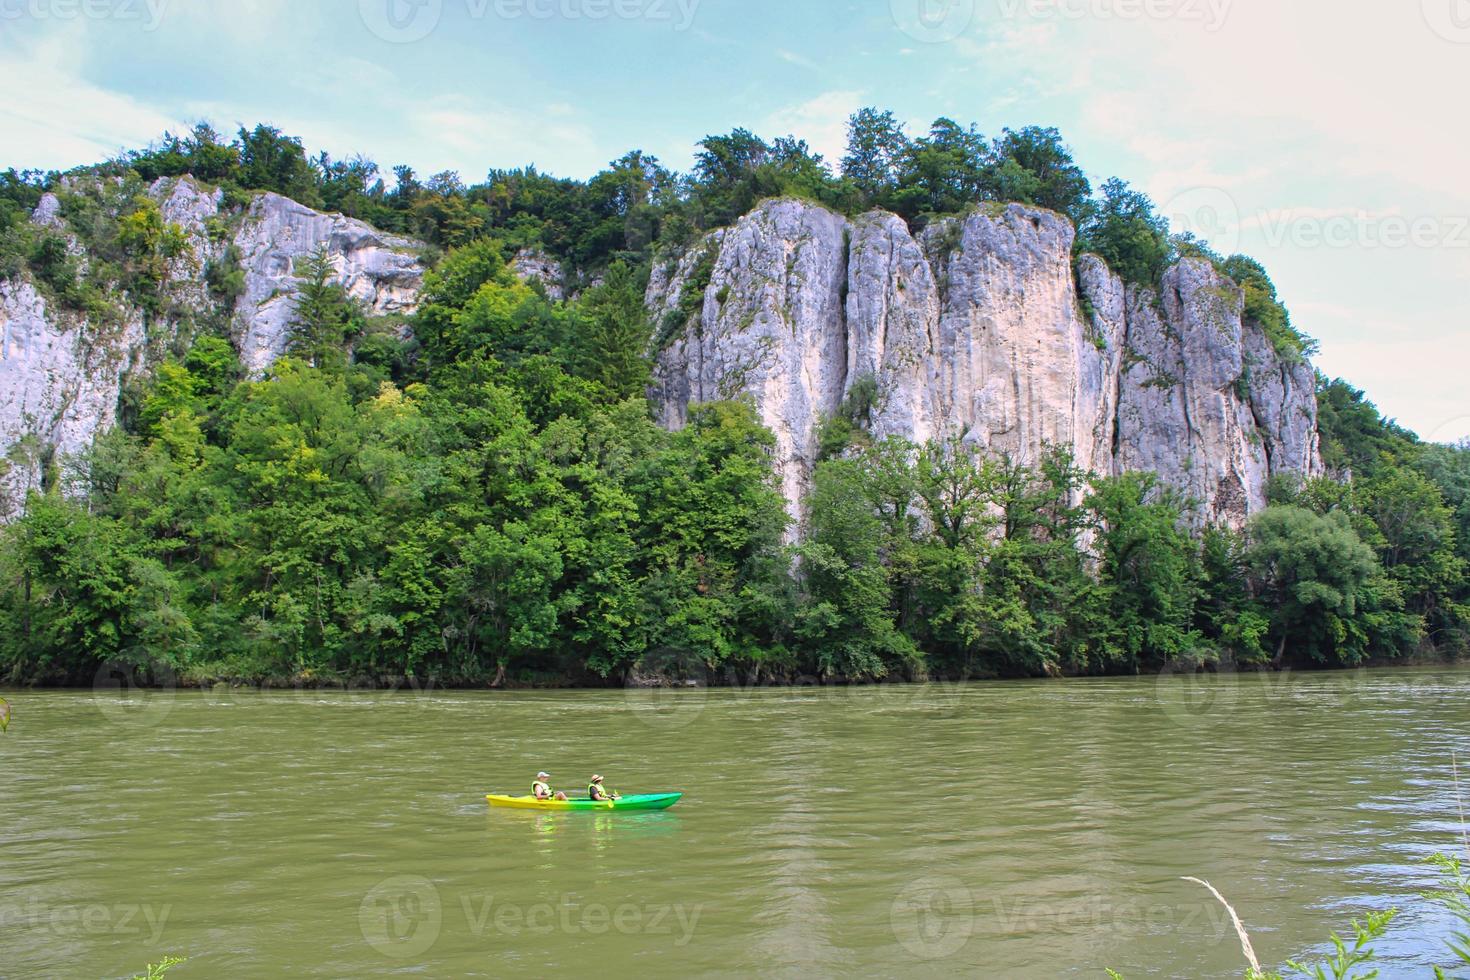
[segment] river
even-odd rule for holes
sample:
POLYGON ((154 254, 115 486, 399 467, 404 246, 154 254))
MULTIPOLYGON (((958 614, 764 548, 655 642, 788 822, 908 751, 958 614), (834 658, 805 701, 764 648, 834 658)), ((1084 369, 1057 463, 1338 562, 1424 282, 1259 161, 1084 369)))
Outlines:
POLYGON ((1451 757, 1470 761, 1470 671, 1405 669, 1327 673, 738 691, 618 692, 8 691, 14 715, 0 746, 0 976, 128 977, 167 954, 189 958, 168 977, 492 976, 571 969, 607 977, 818 975, 1056 977, 1239 977, 1245 964, 1224 910, 1186 875, 1208 879, 1238 908, 1264 963, 1311 955, 1356 913, 1395 904, 1405 910, 1378 947, 1388 977, 1425 975, 1451 925, 1416 896, 1437 882, 1424 857, 1456 848, 1461 827, 1451 757), (542 767, 558 788, 581 791, 595 769, 621 792, 685 791, 675 809, 653 814, 546 814, 488 809, 485 792, 524 792, 542 767))

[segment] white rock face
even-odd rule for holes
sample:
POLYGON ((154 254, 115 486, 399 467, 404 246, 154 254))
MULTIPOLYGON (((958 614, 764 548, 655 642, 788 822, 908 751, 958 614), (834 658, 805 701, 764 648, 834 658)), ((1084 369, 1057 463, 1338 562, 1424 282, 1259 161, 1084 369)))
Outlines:
POLYGON ((42 195, 31 216, 32 223, 40 227, 61 228, 63 224, 60 214, 61 204, 55 194, 49 192, 42 195))
POLYGON ((1242 324, 1240 291, 1205 262, 1186 261, 1167 273, 1162 295, 1126 287, 1097 257, 1083 256, 1073 274, 1073 226, 1058 214, 1014 204, 934 223, 916 240, 897 216, 876 211, 851 221, 810 203, 776 199, 653 273, 647 301, 657 320, 674 315, 707 253, 714 262, 698 313, 658 355, 654 395, 660 418, 669 427, 684 423, 689 403, 749 395, 776 436, 781 483, 794 517, 800 515, 815 456, 817 426, 867 377, 878 389, 869 428, 878 437, 894 434, 920 441, 951 434, 1024 462, 1035 462, 1049 445, 1072 446, 1078 466, 1099 474, 1150 469, 1197 501, 1196 520, 1239 524, 1264 505, 1266 481, 1273 472, 1318 473, 1314 387, 1309 365, 1283 363, 1254 324, 1242 324))
POLYGON ((27 282, 0 282, 0 449, 10 455, 8 470, 0 480, 0 520, 9 518, 28 489, 39 488, 45 460, 86 449, 97 431, 115 422, 121 378, 138 362, 144 339, 141 317, 134 317, 105 336, 93 335, 84 340, 85 332, 72 316, 52 314, 42 296, 27 282))
MULTIPOLYGON (((1166 274, 1160 293, 1126 286, 1095 256, 1072 261, 1073 228, 1054 213, 1011 204, 937 222, 916 238, 895 215, 877 211, 851 220, 809 203, 777 199, 653 269, 646 302, 669 336, 655 364, 654 403, 665 426, 683 425, 690 404, 749 395, 776 438, 781 486, 796 517, 809 490, 819 424, 858 388, 877 390, 868 422, 874 436, 899 435, 920 441, 952 434, 1031 463, 1051 444, 1072 446, 1078 465, 1100 474, 1152 469, 1198 501, 1197 519, 1239 523, 1264 504, 1266 482, 1273 473, 1319 473, 1313 370, 1278 357, 1256 324, 1242 321, 1240 291, 1205 262, 1186 261, 1166 274)), ((275 194, 258 195, 243 215, 221 213, 222 195, 186 179, 158 181, 150 190, 167 220, 185 230, 190 247, 169 265, 166 315, 148 323, 136 309, 117 324, 88 323, 76 313, 53 308, 30 282, 0 282, 0 454, 20 445, 17 461, 0 481, 0 520, 39 478, 44 458, 79 452, 115 420, 120 390, 131 374, 148 369, 185 323, 218 312, 204 273, 236 250, 245 290, 227 315, 246 369, 259 374, 286 348, 300 259, 323 246, 341 283, 375 315, 408 314, 423 283, 417 243, 377 232, 359 221, 314 211, 275 194)), ((561 287, 562 270, 545 256, 522 252, 511 263, 519 275, 561 287)), ((66 223, 64 201, 47 194, 31 218, 80 245, 66 223)))
MULTIPOLYGON (((189 248, 170 262, 165 287, 168 313, 146 325, 141 312, 124 303, 127 315, 121 327, 88 322, 76 312, 51 308, 31 282, 0 282, 0 454, 24 446, 0 484, 0 519, 13 510, 27 487, 39 485, 42 458, 79 453, 115 421, 120 391, 129 373, 144 369, 174 338, 181 324, 215 311, 217 300, 210 295, 204 276, 210 263, 223 260, 232 245, 244 274, 244 290, 229 313, 233 336, 245 367, 257 375, 285 350, 294 303, 296 266, 302 258, 323 246, 341 284, 374 315, 407 314, 413 310, 423 280, 417 242, 380 233, 353 218, 317 212, 276 194, 257 195, 244 216, 221 214, 222 193, 185 178, 157 180, 149 189, 166 221, 184 230, 189 248)), ((72 249, 86 258, 66 224, 61 199, 47 193, 33 213, 32 221, 66 234, 72 249)))
POLYGON ((286 348, 290 323, 295 304, 295 283, 298 262, 323 246, 340 283, 373 314, 409 314, 414 308, 424 272, 417 258, 418 242, 381 233, 356 219, 314 211, 280 195, 269 193, 257 196, 234 239, 246 276, 246 287, 235 308, 237 344, 244 366, 253 373, 263 372, 286 348))
POLYGON ((510 263, 511 270, 521 279, 528 282, 536 281, 541 283, 549 299, 557 302, 564 298, 563 269, 560 263, 545 253, 532 249, 522 248, 514 255, 510 263))

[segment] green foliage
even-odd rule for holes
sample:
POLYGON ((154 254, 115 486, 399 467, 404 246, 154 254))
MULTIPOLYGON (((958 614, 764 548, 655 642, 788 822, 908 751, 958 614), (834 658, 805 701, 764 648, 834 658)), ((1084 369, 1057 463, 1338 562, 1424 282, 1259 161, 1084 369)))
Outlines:
POLYGON ((297 297, 289 330, 288 350, 313 366, 341 370, 345 367, 345 344, 363 331, 365 322, 360 306, 337 280, 324 245, 301 259, 295 270, 297 297))
POLYGON ((145 543, 129 526, 109 518, 90 514, 74 503, 49 495, 30 500, 24 518, 5 529, 0 575, 6 583, 0 641, 14 680, 75 682, 90 681, 100 664, 119 664, 148 670, 178 665, 197 645, 197 633, 179 602, 177 578, 147 553, 145 543))
POLYGON ((179 957, 165 956, 158 964, 148 964, 144 974, 135 975, 131 980, 162 980, 172 968, 186 962, 186 958, 179 957))
POLYGON ((1291 324, 1288 312, 1278 298, 1275 286, 1260 263, 1243 255, 1233 255, 1221 263, 1221 270, 1238 284, 1244 292, 1244 316, 1260 325, 1277 354, 1289 361, 1298 362, 1317 353, 1316 342, 1297 331, 1291 324))
MULTIPOLYGON (((1450 913, 1459 924, 1445 943, 1459 968, 1470 966, 1470 879, 1460 858, 1436 853, 1430 860, 1441 870, 1444 886, 1428 893, 1425 897, 1434 902, 1450 913)), ((1443 971, 1437 971, 1436 976, 1444 976, 1443 971)))
POLYGON ((817 466, 807 536, 801 552, 808 579, 799 630, 806 644, 815 646, 822 671, 860 678, 926 671, 961 676, 980 674, 1038 674, 1097 669, 1098 588, 1085 571, 1078 546, 1086 515, 1070 502, 1080 489, 1080 475, 1063 455, 1051 455, 1036 468, 989 456, 958 440, 921 446, 892 438, 817 466))
POLYGON ((1081 168, 1075 164, 1057 129, 1032 126, 1016 131, 1008 129, 995 141, 990 181, 993 199, 1004 201, 1017 201, 1050 209, 1068 216, 1078 227, 1084 223, 1092 209, 1090 184, 1081 168))
POLYGON ((663 351, 683 332, 702 309, 717 259, 717 249, 707 244, 702 248, 683 283, 678 301, 673 308, 667 311, 660 323, 658 332, 653 342, 653 349, 663 351))
POLYGON ((1417 438, 1390 420, 1383 419, 1361 390, 1356 389, 1339 379, 1331 380, 1319 375, 1317 381, 1318 420, 1323 460, 1330 471, 1340 474, 1370 474, 1380 467, 1413 458, 1417 438))
POLYGON ((1358 615, 1372 613, 1380 603, 1371 586, 1382 572, 1373 551, 1358 536, 1344 512, 1321 515, 1297 506, 1269 507, 1252 520, 1249 530, 1250 545, 1244 557, 1246 570, 1269 615, 1278 664, 1288 649, 1303 652, 1312 660, 1351 665, 1364 658, 1368 643, 1358 615))
POLYGON ((244 291, 246 283, 244 270, 241 264, 241 256, 237 246, 229 244, 221 256, 207 263, 205 269, 205 283, 211 294, 217 301, 230 308, 244 291))
POLYGON ((618 261, 609 268, 602 283, 589 291, 582 305, 586 315, 582 333, 586 362, 581 373, 602 386, 614 400, 639 397, 646 391, 651 372, 646 356, 650 341, 650 324, 643 300, 645 284, 626 263, 618 261))
POLYGON ((1396 908, 1383 911, 1367 913, 1361 921, 1356 919, 1352 920, 1353 938, 1350 944, 1334 933, 1329 937, 1335 951, 1332 958, 1322 963, 1306 965, 1293 961, 1288 961, 1289 968, 1313 980, 1372 980, 1381 972, 1377 969, 1362 969, 1374 959, 1374 952, 1370 944, 1381 937, 1397 914, 1396 908))
MULTIPOLYGON (((920 446, 868 434, 880 396, 875 378, 856 377, 839 409, 823 422, 802 544, 790 546, 784 501, 771 479, 772 438, 745 403, 695 407, 684 430, 666 434, 651 422, 648 355, 690 327, 709 294, 718 253, 704 237, 768 197, 790 194, 848 214, 877 205, 919 225, 1012 200, 1061 211, 1080 227, 1079 247, 1096 251, 1125 279, 1151 285, 1177 256, 1206 258, 1241 285, 1247 312, 1286 358, 1310 355, 1261 265, 1169 231, 1145 196, 1109 180, 1096 199, 1056 129, 1005 130, 993 141, 947 118, 910 139, 891 113, 867 108, 853 116, 840 176, 795 136, 768 141, 743 128, 701 141, 694 173, 676 176, 636 149, 584 182, 526 169, 490 172, 482 184, 394 167, 391 189, 371 160, 308 156, 300 141, 268 126, 242 127, 229 142, 205 125, 109 164, 67 176, 0 173, 0 275, 29 277, 54 301, 103 328, 121 322, 120 292, 151 316, 174 317, 167 280, 186 256, 183 231, 167 222, 148 182, 191 174, 225 190, 204 279, 220 311, 176 332, 184 340, 123 401, 125 429, 107 434, 78 459, 57 460, 37 439, 7 447, 30 496, 0 537, 0 673, 27 680, 77 680, 107 662, 211 676, 432 675, 472 684, 621 678, 644 668, 701 677, 725 670, 765 679, 804 672, 851 679, 1151 670, 1177 660, 1339 664, 1464 646, 1470 531, 1470 451, 1422 445, 1340 381, 1318 383, 1323 456, 1336 479, 1272 485, 1271 506, 1244 534, 1184 524, 1186 505, 1143 476, 1090 479, 1058 452, 1023 464, 955 440, 920 446), (223 332, 245 280, 229 231, 253 193, 274 191, 424 240, 433 259, 413 321, 366 317, 338 283, 323 251, 300 260, 289 353, 266 377, 246 380, 223 332), (642 307, 653 256, 696 251, 679 303, 655 326, 642 307), (572 300, 555 302, 514 275, 505 256, 534 247, 562 261, 572 300), (64 231, 27 221, 44 188, 59 195, 64 231)), ((928 238, 937 255, 959 247, 963 221, 949 217, 928 238)))
POLYGON ((896 188, 904 158, 910 147, 909 141, 892 111, 866 107, 849 117, 846 153, 841 162, 842 174, 870 199, 876 199, 896 188))
MULTIPOLYGON (((892 112, 868 106, 849 118, 847 148, 838 173, 796 135, 767 140, 744 127, 699 140, 694 169, 677 175, 642 150, 632 149, 585 182, 559 178, 528 168, 489 171, 483 184, 468 184, 453 170, 422 177, 408 166, 394 166, 388 176, 371 159, 308 155, 301 140, 267 124, 240 128, 229 142, 205 122, 184 136, 165 133, 153 146, 72 176, 122 177, 134 195, 157 179, 189 176, 221 186, 226 211, 239 211, 257 192, 278 192, 313 207, 336 211, 428 243, 433 255, 492 239, 511 254, 522 247, 540 250, 563 262, 569 285, 590 282, 620 260, 641 279, 656 252, 685 250, 708 230, 732 224, 762 199, 785 196, 809 200, 850 215, 875 206, 895 211, 916 227, 984 205, 1014 201, 1056 210, 1078 227, 1078 248, 1097 252, 1127 281, 1153 285, 1166 264, 1181 255, 1203 255, 1225 268, 1245 289, 1248 315, 1260 323, 1280 352, 1291 357, 1310 355, 1313 343, 1295 331, 1261 266, 1239 256, 1223 261, 1205 243, 1184 235, 1172 239, 1148 199, 1114 178, 1096 196, 1058 129, 1039 126, 1006 129, 989 141, 975 127, 940 117, 921 136, 908 137, 892 112)), ((34 232, 23 219, 44 187, 56 187, 57 175, 10 171, 0 177, 0 274, 10 276, 27 266, 34 232)), ((227 303, 238 293, 228 257, 207 271, 213 292, 227 303)), ((666 340, 689 319, 688 308, 658 324, 658 336, 666 340)), ((157 269, 140 256, 125 272, 146 282, 157 269)), ((49 275, 64 281, 67 273, 49 252, 49 275)), ((149 239, 156 228, 130 228, 129 239, 149 239)), ((83 296, 67 300, 80 310, 83 296)), ((83 228, 89 245, 98 236, 83 228)))
POLYGON ((1153 204, 1146 195, 1131 189, 1126 182, 1113 177, 1102 186, 1102 198, 1079 230, 1078 248, 1099 255, 1112 270, 1126 281, 1143 285, 1157 284, 1172 254, 1167 222, 1155 212, 1153 204))
POLYGON ((1181 504, 1161 488, 1153 474, 1134 473, 1095 482, 1089 505, 1098 523, 1096 548, 1099 556, 1098 576, 1107 602, 1107 622, 1112 634, 1107 638, 1109 658, 1154 670, 1173 660, 1187 656, 1202 646, 1202 638, 1193 626, 1203 576, 1199 545, 1184 528, 1181 504))

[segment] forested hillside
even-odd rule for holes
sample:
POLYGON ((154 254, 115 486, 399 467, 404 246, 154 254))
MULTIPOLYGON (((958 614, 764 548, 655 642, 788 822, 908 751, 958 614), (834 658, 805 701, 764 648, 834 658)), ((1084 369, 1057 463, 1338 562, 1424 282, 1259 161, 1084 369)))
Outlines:
POLYGON ((0 281, 25 282, 100 330, 123 304, 162 318, 181 237, 145 191, 157 178, 191 175, 238 213, 265 190, 427 243, 419 306, 406 321, 367 315, 320 254, 298 264, 289 353, 258 377, 243 369, 228 314, 240 286, 228 261, 204 272, 219 315, 189 317, 152 370, 136 373, 114 427, 74 459, 22 442, 7 448, 12 465, 39 463, 44 475, 0 533, 0 682, 84 683, 114 664, 154 680, 380 681, 408 676, 455 684, 618 683, 649 675, 715 681, 1010 676, 1149 671, 1207 663, 1337 665, 1462 652, 1470 589, 1470 450, 1418 443, 1345 382, 1318 379, 1323 478, 1275 483, 1270 505, 1242 529, 1190 526, 1179 494, 1144 472, 1105 477, 1080 471, 1064 445, 1033 466, 947 439, 924 445, 871 437, 861 396, 825 420, 805 523, 794 536, 772 471, 773 438, 743 401, 696 405, 678 432, 656 426, 647 397, 651 351, 668 338, 643 305, 652 264, 773 196, 802 197, 851 216, 881 206, 917 228, 990 202, 1015 201, 1059 211, 1077 226, 1077 252, 1096 254, 1127 281, 1153 285, 1179 257, 1204 257, 1244 291, 1245 312, 1287 359, 1311 355, 1262 266, 1170 232, 1147 198, 1115 179, 1094 190, 1054 129, 1008 130, 992 140, 943 118, 918 139, 905 135, 890 114, 867 109, 852 118, 848 154, 836 169, 791 136, 768 142, 744 130, 703 140, 693 173, 678 175, 636 150, 585 182, 525 170, 493 172, 472 187, 450 172, 424 179, 400 166, 387 181, 371 161, 308 157, 299 141, 263 125, 226 139, 208 127, 69 175, 10 171, 0 177, 0 281), (524 249, 557 259, 562 282, 522 281, 508 261, 524 249), (58 196, 68 234, 30 217, 46 191, 58 196))

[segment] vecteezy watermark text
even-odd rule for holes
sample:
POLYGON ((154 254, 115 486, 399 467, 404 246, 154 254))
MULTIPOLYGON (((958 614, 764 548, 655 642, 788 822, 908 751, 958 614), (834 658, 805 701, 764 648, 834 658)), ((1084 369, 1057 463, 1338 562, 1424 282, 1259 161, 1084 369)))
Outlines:
POLYGON ((358 914, 360 932, 371 947, 389 958, 408 959, 424 955, 437 941, 448 918, 460 917, 454 926, 477 938, 536 936, 604 935, 610 933, 629 936, 664 937, 679 949, 692 942, 704 905, 623 903, 615 905, 580 901, 571 895, 529 904, 503 900, 490 891, 472 891, 457 895, 457 901, 445 902, 437 886, 422 876, 398 876, 381 881, 363 897, 358 914))
POLYGON ((157 945, 172 911, 172 904, 155 905, 144 903, 49 905, 33 899, 25 904, 0 904, 0 931, 25 930, 50 933, 59 936, 98 935, 145 936, 148 945, 157 945))
POLYGON ((979 893, 951 875, 920 878, 905 885, 894 898, 889 914, 893 937, 908 954, 923 960, 942 960, 959 954, 977 936, 1056 934, 1061 935, 1108 934, 1129 937, 1166 931, 1208 936, 1218 942, 1229 930, 1228 913, 1213 903, 1191 901, 1179 904, 1147 903, 1098 895, 1050 902, 979 893))
POLYGON ((1202 24, 1207 32, 1215 32, 1224 27, 1234 0, 890 0, 890 11, 895 25, 910 37, 925 43, 942 43, 956 40, 967 32, 983 8, 998 12, 1001 18, 1010 21, 1086 20, 1109 21, 1172 20, 1202 24))
POLYGON ((575 21, 637 20, 669 25, 676 33, 689 30, 702 0, 359 0, 359 12, 364 25, 377 37, 391 43, 411 43, 425 38, 439 26, 449 3, 472 21, 492 20, 575 21))
POLYGON ((997 0, 1003 17, 1010 19, 1112 20, 1129 21, 1152 20, 1171 20, 1201 23, 1207 32, 1215 32, 1224 27, 1234 0, 997 0))
POLYGON ((15 21, 25 19, 45 21, 103 20, 141 22, 145 31, 153 31, 159 27, 166 12, 169 0, 0 0, 0 21, 15 21))
POLYGON ((1240 245, 1243 230, 1251 230, 1272 247, 1291 246, 1300 248, 1371 249, 1470 249, 1470 214, 1404 214, 1396 210, 1380 211, 1346 208, 1290 208, 1250 213, 1243 211, 1230 193, 1220 187, 1198 186, 1179 191, 1161 205, 1159 212, 1175 233, 1189 233, 1224 256, 1234 252, 1240 245))

